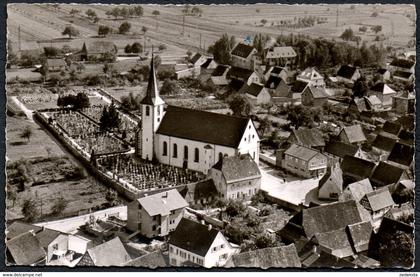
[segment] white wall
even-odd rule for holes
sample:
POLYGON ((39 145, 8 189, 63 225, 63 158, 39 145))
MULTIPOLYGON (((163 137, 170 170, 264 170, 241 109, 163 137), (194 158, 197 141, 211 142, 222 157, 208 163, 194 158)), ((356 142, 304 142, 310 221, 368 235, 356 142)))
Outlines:
POLYGON ((163 117, 164 112, 163 109, 163 104, 155 106, 146 105, 142 105, 141 109, 142 127, 142 143, 141 141, 142 149, 142 156, 141 154, 142 159, 152 160, 153 156, 154 134, 158 128, 163 117), (146 116, 146 110, 149 106, 149 116, 146 116))

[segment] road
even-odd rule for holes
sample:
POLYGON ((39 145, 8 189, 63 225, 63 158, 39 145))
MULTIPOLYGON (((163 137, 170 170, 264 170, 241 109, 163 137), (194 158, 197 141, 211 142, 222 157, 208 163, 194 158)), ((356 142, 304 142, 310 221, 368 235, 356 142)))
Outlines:
POLYGON ((127 206, 119 206, 103 210, 80 216, 73 217, 54 221, 44 222, 35 224, 33 225, 39 226, 43 226, 48 228, 66 233, 77 233, 77 228, 89 221, 91 214, 97 219, 101 218, 105 218, 110 215, 114 215, 118 214, 119 218, 126 220, 127 218, 127 206))
POLYGON ((18 96, 11 96, 10 99, 15 102, 18 107, 23 111, 28 119, 32 122, 34 122, 33 117, 33 111, 27 108, 17 97, 18 96))

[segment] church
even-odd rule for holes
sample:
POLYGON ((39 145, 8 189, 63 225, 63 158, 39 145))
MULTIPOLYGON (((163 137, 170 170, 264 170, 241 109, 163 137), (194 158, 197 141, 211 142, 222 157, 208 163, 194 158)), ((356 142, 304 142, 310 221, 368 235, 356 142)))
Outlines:
POLYGON ((148 84, 145 97, 141 101, 141 128, 137 134, 136 141, 136 154, 144 160, 155 160, 163 164, 189 169, 207 174, 208 170, 221 159, 226 156, 231 156, 248 153, 257 164, 259 160, 259 148, 260 140, 254 125, 250 118, 239 117, 173 106, 165 106, 165 101, 160 97, 152 55, 148 84))

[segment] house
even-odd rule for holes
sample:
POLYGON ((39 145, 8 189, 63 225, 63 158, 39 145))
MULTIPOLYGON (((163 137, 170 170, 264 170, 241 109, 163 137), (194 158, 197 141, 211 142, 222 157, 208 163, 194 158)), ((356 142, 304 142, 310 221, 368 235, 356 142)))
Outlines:
POLYGON ((407 131, 403 129, 402 129, 398 135, 398 139, 399 143, 409 145, 414 145, 414 133, 412 132, 407 131))
POLYGON ((46 261, 47 265, 52 259, 59 259, 65 256, 68 250, 69 236, 65 234, 58 231, 46 228, 44 228, 35 235, 39 242, 39 245, 45 250, 46 254, 46 261))
POLYGON ((244 198, 249 199, 259 191, 261 184, 261 174, 259 169, 253 158, 251 158, 248 154, 238 156, 224 157, 217 162, 209 171, 208 175, 214 182, 218 191, 222 198, 227 199, 242 199, 244 198))
POLYGON ((296 79, 297 80, 305 82, 309 84, 309 86, 318 87, 325 87, 325 83, 324 78, 321 74, 316 71, 314 67, 308 67, 297 76, 296 79))
POLYGON ((415 182, 412 180, 402 180, 395 184, 395 185, 391 186, 391 193, 395 203, 400 204, 404 203, 409 202, 411 197, 413 197, 413 196, 415 192, 415 182))
POLYGON ((227 78, 231 80, 235 80, 240 81, 249 85, 253 83, 259 83, 261 82, 261 78, 259 76, 255 71, 243 68, 237 67, 231 67, 228 72, 227 74, 227 78))
POLYGON ((268 65, 289 66, 293 65, 296 59, 297 55, 293 48, 289 46, 282 46, 284 47, 276 46, 278 47, 274 47, 267 49, 265 57, 265 60, 268 65))
POLYGON ((393 98, 396 94, 396 91, 391 88, 386 84, 382 82, 378 82, 368 90, 368 96, 374 95, 378 97, 381 102, 383 107, 386 108, 391 108, 393 103, 393 98))
POLYGON ((409 132, 414 132, 415 126, 415 118, 414 114, 406 114, 401 116, 395 121, 398 123, 402 125, 404 130, 411 131, 409 132))
POLYGON ((350 144, 360 145, 366 142, 366 138, 363 131, 361 126, 359 125, 350 125, 352 126, 347 126, 343 127, 338 136, 338 137, 340 141, 345 143, 350 144))
POLYGON ((139 267, 153 269, 165 267, 169 267, 169 261, 167 256, 163 255, 161 251, 158 250, 141 256, 133 259, 126 263, 124 266, 133 267, 139 267))
POLYGON ((156 237, 162 237, 167 236, 170 232, 174 230, 183 216, 184 212, 184 208, 188 206, 188 204, 176 189, 170 190, 142 197, 128 204, 127 209, 127 228, 134 232, 138 231, 143 235, 149 238, 156 237))
POLYGON ((362 254, 359 254, 355 260, 354 259, 353 264, 355 264, 357 268, 366 268, 370 269, 375 268, 379 268, 380 266, 380 262, 376 260, 366 256, 362 254))
POLYGON ((327 165, 327 157, 318 151, 314 149, 299 145, 293 143, 284 153, 284 159, 282 163, 282 167, 287 170, 299 176, 306 178, 316 178, 324 175, 326 171, 327 165))
POLYGON ((192 67, 201 67, 207 60, 209 58, 199 53, 196 53, 190 60, 189 62, 194 66, 192 67))
POLYGON ((353 99, 352 99, 349 105, 348 110, 350 113, 358 115, 365 114, 368 112, 370 112, 370 108, 371 104, 367 101, 366 97, 360 97, 362 98, 356 97, 353 99))
POLYGON ((378 76, 379 80, 383 82, 386 82, 391 80, 391 75, 390 71, 384 68, 379 68, 376 73, 376 76, 378 76))
POLYGON ((301 263, 295 246, 294 244, 289 244, 289 245, 277 247, 265 248, 233 255, 230 260, 224 267, 249 267, 265 269, 272 268, 280 268, 301 267, 301 263))
POLYGON ((187 184, 184 189, 180 192, 184 197, 187 202, 191 205, 195 204, 199 204, 204 205, 210 203, 215 199, 216 199, 219 194, 217 189, 212 179, 208 178, 208 179, 195 183, 187 184))
POLYGON ((286 82, 282 77, 278 76, 270 75, 266 83, 265 82, 265 87, 273 98, 279 98, 277 97, 287 98, 291 98, 290 88, 289 87, 286 83, 286 82))
POLYGON ((305 82, 297 80, 294 82, 293 82, 290 88, 290 92, 292 96, 292 99, 298 102, 302 101, 301 100, 303 91, 309 86, 309 84, 305 82))
POLYGON ((47 58, 44 65, 47 69, 48 71, 53 72, 57 72, 65 69, 67 65, 64 59, 58 58, 47 58))
POLYGON ((395 71, 392 75, 392 79, 398 82, 403 82, 401 83, 409 84, 413 83, 414 79, 415 78, 414 73, 412 73, 404 71, 395 71))
POLYGON ((83 43, 82 49, 78 52, 74 54, 74 58, 77 60, 86 61, 91 60, 95 60, 103 58, 106 55, 114 55, 114 57, 117 53, 117 48, 115 44, 113 42, 109 41, 94 41, 87 44, 83 43))
POLYGON ((309 85, 304 89, 304 90, 301 96, 301 101, 304 106, 321 107, 328 102, 328 98, 329 96, 326 92, 325 88, 323 87, 317 87, 309 85))
POLYGON ((372 143, 372 152, 380 156, 379 160, 386 160, 388 156, 392 150, 396 142, 396 139, 385 135, 378 134, 375 139, 372 143))
POLYGON ((77 265, 80 266, 123 266, 132 259, 118 236, 108 241, 87 250, 87 251, 77 265))
POLYGON ((372 192, 373 190, 372 186, 368 178, 361 180, 350 184, 345 188, 343 192, 339 197, 339 201, 343 202, 351 200, 355 200, 357 203, 368 193, 372 192))
POLYGON ((214 58, 209 58, 207 57, 206 61, 202 64, 201 65, 202 72, 208 70, 212 70, 216 69, 218 65, 216 61, 215 62, 214 58))
POLYGON ((313 148, 318 150, 322 150, 323 149, 325 145, 325 141, 323 137, 322 133, 319 129, 315 128, 307 128, 301 127, 298 129, 292 129, 292 131, 287 140, 288 143, 293 144, 301 145, 309 148, 313 148))
POLYGON ((377 112, 382 111, 384 107, 382 101, 375 95, 372 95, 368 96, 364 96, 365 101, 366 99, 366 104, 369 110, 373 112, 377 112))
POLYGON ((383 188, 381 189, 375 190, 371 192, 366 194, 360 201, 360 203, 365 209, 371 213, 372 217, 372 222, 376 222, 379 218, 380 220, 384 214, 395 205, 391 195, 388 188, 383 188))
POLYGON ((46 253, 39 243, 39 242, 34 233, 31 230, 24 233, 22 233, 12 238, 6 242, 6 263, 13 265, 45 265, 46 253))
POLYGON ((244 94, 250 101, 253 105, 258 105, 267 104, 271 102, 271 96, 267 89, 261 84, 255 83, 253 83, 249 86, 245 83, 239 91, 240 94, 244 94))
POLYGON ((169 106, 164 111, 165 103, 159 94, 152 56, 150 75, 145 97, 141 101, 141 129, 136 135, 135 153, 143 159, 151 161, 156 160, 161 163, 205 173, 224 155, 232 156, 240 154, 250 154, 258 165, 259 159, 259 137, 253 123, 250 118, 232 116, 205 111, 169 106))
POLYGON ((398 142, 396 142, 389 155, 387 159, 388 163, 406 170, 410 169, 413 163, 414 149, 413 145, 408 145, 398 142))
POLYGON ((342 172, 340 168, 337 164, 335 164, 327 168, 327 172, 325 174, 320 180, 318 184, 318 198, 321 200, 328 200, 337 201, 339 197, 343 191, 343 181, 342 172))
POLYGON ((362 158, 364 156, 361 149, 357 145, 349 144, 340 141, 336 141, 332 140, 333 141, 328 141, 325 146, 323 154, 325 154, 329 159, 329 164, 340 163, 342 162, 343 158, 347 155, 354 157, 362 158))
POLYGON ((407 91, 403 92, 393 96, 393 108, 395 112, 401 115, 407 114, 411 114, 415 112, 415 98, 414 94, 407 91))
POLYGON ((287 84, 289 80, 289 70, 288 72, 287 68, 278 66, 267 66, 266 70, 264 73, 264 79, 267 80, 271 77, 269 76, 281 77, 279 78, 283 79, 287 84))
POLYGON ((34 234, 35 234, 43 229, 42 227, 27 223, 16 221, 14 222, 8 226, 7 226, 5 231, 6 239, 7 240, 11 239, 19 235, 26 233, 30 231, 34 234))
POLYGON ((345 156, 341 164, 341 168, 343 172, 343 179, 345 185, 365 179, 370 177, 375 167, 375 163, 362 159, 350 156, 345 156))
POLYGON ((405 174, 403 169, 387 163, 382 161, 375 167, 375 168, 370 179, 374 187, 382 187, 398 183, 400 181, 407 178, 406 174, 405 174))
POLYGON ((388 68, 392 73, 398 72, 396 71, 411 73, 413 74, 414 72, 415 62, 411 60, 395 58, 389 65, 388 68))
POLYGON ((178 225, 175 231, 171 234, 168 242, 169 248, 169 257, 170 265, 175 266, 180 266, 187 262, 208 268, 224 266, 233 254, 239 252, 238 248, 232 246, 219 230, 214 229, 211 225, 207 225, 193 221, 189 219, 183 218, 178 225))
POLYGON ((342 65, 338 71, 337 72, 336 77, 338 82, 340 82, 350 84, 354 84, 354 82, 358 80, 361 76, 359 69, 350 65, 342 65))
POLYGON ((227 77, 227 74, 230 68, 230 66, 226 65, 217 65, 217 66, 212 73, 210 78, 212 81, 214 85, 218 85, 220 86, 229 84, 229 81, 227 77))
POLYGON ((231 52, 231 63, 233 67, 236 67, 246 69, 253 71, 255 67, 257 50, 252 46, 242 43, 238 43, 233 49, 231 52))
POLYGON ((398 136, 400 132, 402 129, 402 125, 397 122, 386 121, 382 127, 382 128, 379 134, 380 135, 395 139, 398 139, 398 136))

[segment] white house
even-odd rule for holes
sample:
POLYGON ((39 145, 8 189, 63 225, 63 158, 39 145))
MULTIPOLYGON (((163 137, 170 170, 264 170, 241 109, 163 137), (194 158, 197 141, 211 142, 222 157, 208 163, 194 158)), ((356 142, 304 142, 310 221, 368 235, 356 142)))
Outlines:
POLYGON ((211 225, 207 225, 184 218, 183 217, 174 232, 170 236, 168 244, 169 244, 169 261, 172 266, 182 266, 191 263, 208 268, 215 267, 223 267, 232 255, 238 253, 240 249, 230 244, 220 231, 214 229, 211 225))
POLYGON ((311 86, 318 87, 325 87, 325 84, 324 77, 312 67, 308 67, 303 71, 296 77, 297 80, 302 81, 307 83, 311 86))
POLYGON ((232 66, 241 68, 245 69, 254 70, 255 68, 257 50, 252 46, 242 43, 238 43, 233 49, 231 52, 231 62, 232 66))
POLYGON ((338 71, 336 77, 338 82, 349 83, 347 84, 352 84, 361 77, 360 71, 357 68, 350 65, 342 65, 338 71))
POLYGON ((210 78, 213 83, 213 84, 222 86, 223 85, 228 85, 229 83, 229 81, 227 77, 227 74, 230 68, 230 66, 226 65, 217 65, 217 66, 212 73, 210 77, 210 78))
POLYGON ((396 91, 391 88, 386 84, 382 82, 378 82, 373 86, 369 89, 368 94, 369 96, 374 95, 378 97, 382 103, 382 106, 386 108, 391 108, 393 103, 393 98, 396 94, 396 91))
POLYGON ((288 66, 294 63, 295 59, 296 59, 297 55, 293 48, 289 46, 285 46, 283 47, 275 47, 268 49, 265 57, 267 65, 275 65, 288 66))
POLYGON ((161 163, 189 169, 205 173, 224 155, 231 156, 239 154, 250 154, 258 165, 259 147, 259 137, 251 119, 203 111, 170 106, 164 111, 164 102, 159 95, 154 67, 152 58, 150 74, 146 95, 141 102, 141 131, 137 133, 136 153, 143 159, 150 161, 154 159, 161 163))
POLYGON ((246 84, 243 85, 239 92, 241 94, 243 94, 248 97, 248 98, 252 104, 257 105, 266 104, 270 103, 271 99, 271 96, 269 92, 264 86, 264 85, 256 83, 253 83, 249 86, 246 84))

